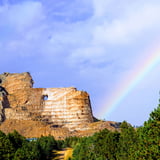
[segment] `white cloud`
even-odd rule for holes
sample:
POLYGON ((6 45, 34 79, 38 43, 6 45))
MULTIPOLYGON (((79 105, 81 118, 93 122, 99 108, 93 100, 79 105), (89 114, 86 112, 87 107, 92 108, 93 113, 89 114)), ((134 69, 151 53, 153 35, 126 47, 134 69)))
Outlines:
MULTIPOLYGON (((121 17, 115 17, 110 21, 107 20, 106 13, 102 14, 100 18, 104 18, 103 19, 103 23, 97 25, 95 22, 95 27, 93 31, 94 39, 95 43, 106 44, 125 44, 132 43, 143 36, 143 34, 147 34, 147 30, 149 33, 149 31, 154 32, 155 27, 156 28, 158 29, 160 25, 160 5, 155 5, 157 4, 152 5, 145 3, 147 4, 142 4, 137 8, 131 5, 132 6, 126 6, 129 8, 123 8, 121 17)), ((104 4, 104 6, 101 6, 102 10, 107 9, 104 4)))
MULTIPOLYGON (((92 17, 88 20, 87 25, 87 30, 85 30, 85 36, 79 39, 79 46, 73 49, 71 56, 72 61, 75 64, 79 64, 83 65, 82 61, 85 62, 84 65, 86 68, 86 61, 91 65, 96 63, 94 62, 97 61, 97 64, 106 61, 106 62, 112 60, 118 56, 123 57, 124 55, 125 48, 128 48, 130 46, 131 51, 128 53, 131 55, 125 55, 125 62, 130 60, 133 56, 137 57, 140 53, 136 51, 136 47, 140 47, 136 44, 141 44, 145 43, 146 39, 148 39, 148 43, 153 43, 154 39, 158 36, 157 32, 159 32, 160 24, 160 6, 159 2, 157 3, 151 3, 147 1, 139 3, 139 1, 132 2, 131 4, 125 1, 121 4, 117 4, 117 1, 113 1, 107 0, 109 1, 100 0, 102 1, 93 1, 94 9, 94 13, 92 17), (88 38, 86 45, 81 45, 82 40, 88 38), (115 46, 120 49, 116 50, 115 51, 115 46), (131 48, 131 46, 135 48, 131 48), (152 35, 152 37, 149 36, 152 35)), ((81 23, 81 27, 77 26, 77 32, 83 30, 83 23, 81 23)), ((124 62, 120 60, 119 62, 124 62)))
POLYGON ((0 40, 3 45, 3 49, 10 59, 11 59, 13 55, 15 57, 20 56, 22 57, 29 56, 37 54, 40 54, 39 50, 42 45, 42 40, 44 36, 44 32, 46 28, 45 24, 43 24, 43 23, 45 19, 45 15, 43 9, 43 7, 41 3, 36 1, 35 2, 31 1, 24 1, 24 2, 13 4, 8 3, 8 5, 2 6, 0 8, 0 21, 4 21, 0 25, 0 33, 1 31, 2 35, 0 38, 0 40))
MULTIPOLYGON (((143 38, 147 37, 148 33, 147 32, 155 34, 155 30, 159 32, 160 20, 159 14, 160 10, 160 5, 147 3, 140 3, 137 1, 131 3, 131 4, 124 1, 121 3, 117 3, 117 1, 105 0, 98 1, 94 0, 78 2, 80 1, 69 2, 67 6, 65 1, 46 1, 48 2, 28 1, 24 2, 1 7, 0 10, 1 15, 0 19, 4 19, 4 14, 6 18, 0 26, 0 30, 4 33, 5 41, 2 39, 1 43, 5 43, 8 53, 15 52, 14 54, 25 56, 25 54, 31 55, 32 54, 42 54, 49 60, 53 59, 57 57, 63 58, 63 53, 65 60, 67 57, 68 63, 72 67, 80 64, 86 68, 86 64, 99 67, 99 63, 112 61, 119 58, 119 63, 124 63, 121 59, 124 55, 125 47, 136 45, 138 41, 142 44, 143 38), (58 13, 58 17, 54 18, 56 13, 58 13), (71 20, 66 21, 67 17, 71 20), (119 49, 115 49, 115 45, 119 49), (78 14, 73 14, 77 11, 78 14), (92 3, 93 7, 90 6, 92 3)), ((126 56, 125 61, 129 58, 138 53, 132 51, 130 56, 126 56)))

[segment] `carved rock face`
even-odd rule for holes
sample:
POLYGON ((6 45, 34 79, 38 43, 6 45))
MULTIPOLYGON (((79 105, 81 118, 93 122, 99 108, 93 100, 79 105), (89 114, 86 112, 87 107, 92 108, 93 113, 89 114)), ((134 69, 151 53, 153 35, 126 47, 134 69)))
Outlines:
MULTIPOLYGON (((93 118, 90 101, 88 93, 81 91, 77 91, 77 89, 72 87, 68 88, 33 88, 33 81, 31 75, 27 72, 24 73, 16 74, 5 73, 0 75, 0 93, 5 92, 1 96, 0 102, 2 103, 3 112, 0 108, 0 114, 3 113, 5 118, 6 119, 29 120, 39 121, 43 121, 53 126, 57 126, 66 127, 72 130, 80 124, 93 122, 93 118)), ((0 116, 0 121, 2 121, 1 118, 0 116)))

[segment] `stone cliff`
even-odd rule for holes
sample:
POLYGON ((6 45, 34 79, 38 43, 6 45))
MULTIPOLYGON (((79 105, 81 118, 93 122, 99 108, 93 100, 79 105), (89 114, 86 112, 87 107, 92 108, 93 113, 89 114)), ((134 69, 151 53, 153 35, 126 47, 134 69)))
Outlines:
POLYGON ((105 128, 108 128, 112 130, 116 128, 113 126, 114 122, 101 122, 93 123, 93 118, 90 100, 88 93, 83 91, 79 91, 75 88, 71 87, 67 88, 33 88, 33 81, 31 75, 27 72, 22 73, 6 73, 0 74, 0 129, 6 133, 10 132, 15 129, 23 135, 27 137, 39 137, 42 135, 46 136, 50 134, 58 138, 63 138, 69 136, 87 136, 93 134, 93 133, 105 128))
POLYGON ((49 124, 52 124, 53 127, 66 127, 70 129, 77 127, 82 123, 89 123, 93 122, 93 118, 90 101, 89 96, 87 92, 79 91, 75 88, 72 87, 68 88, 33 88, 33 81, 31 76, 29 73, 25 72, 26 73, 16 74, 5 73, 0 75, 0 121, 2 122, 6 119, 29 120, 39 121, 43 121, 49 124))

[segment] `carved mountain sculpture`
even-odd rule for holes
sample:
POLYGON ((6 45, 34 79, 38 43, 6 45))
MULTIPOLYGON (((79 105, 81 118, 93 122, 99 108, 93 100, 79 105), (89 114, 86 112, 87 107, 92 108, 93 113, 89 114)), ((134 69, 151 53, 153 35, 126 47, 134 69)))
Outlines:
POLYGON ((101 121, 97 122, 93 122, 94 120, 92 113, 91 105, 90 100, 88 93, 83 91, 79 91, 75 88, 71 87, 67 88, 33 88, 33 81, 31 75, 27 72, 22 73, 6 73, 0 74, 0 130, 6 133, 12 132, 13 130, 17 130, 21 134, 26 137, 38 137, 42 136, 53 135, 57 139, 63 139, 69 136, 89 136, 105 128, 111 130, 115 130, 120 123, 112 122, 108 121, 108 122, 101 121))
POLYGON ((56 127, 66 127, 71 130, 76 127, 83 123, 89 123, 93 122, 93 118, 90 101, 88 93, 83 91, 79 91, 75 88, 72 87, 68 88, 33 88, 33 81, 31 75, 27 72, 18 74, 19 73, 10 73, 5 73, 0 75, 0 121, 2 122, 7 119, 26 120, 43 121, 56 127))

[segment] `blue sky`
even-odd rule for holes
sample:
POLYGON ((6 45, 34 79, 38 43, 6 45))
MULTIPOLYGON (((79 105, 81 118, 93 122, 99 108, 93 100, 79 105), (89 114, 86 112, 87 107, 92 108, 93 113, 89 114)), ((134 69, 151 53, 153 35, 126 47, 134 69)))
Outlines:
POLYGON ((160 74, 159 75, 160 65, 157 65, 123 100, 110 114, 106 114, 106 118, 101 116, 100 111, 105 108, 104 101, 106 106, 111 94, 116 92, 116 86, 121 86, 120 82, 130 73, 132 73, 136 65, 142 60, 143 61, 150 54, 155 54, 149 51, 153 46, 158 47, 160 34, 160 2, 157 0, 136 0, 132 1, 124 0, 117 2, 117 0, 26 0, 0 0, 0 52, 1 58, 0 69, 0 73, 7 72, 30 72, 35 82, 34 87, 65 87, 74 86, 81 90, 87 91, 90 95, 94 115, 99 118, 108 120, 119 121, 126 120, 134 125, 141 125, 144 121, 148 119, 149 113, 158 105, 160 74))

